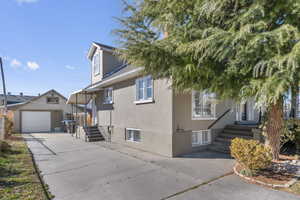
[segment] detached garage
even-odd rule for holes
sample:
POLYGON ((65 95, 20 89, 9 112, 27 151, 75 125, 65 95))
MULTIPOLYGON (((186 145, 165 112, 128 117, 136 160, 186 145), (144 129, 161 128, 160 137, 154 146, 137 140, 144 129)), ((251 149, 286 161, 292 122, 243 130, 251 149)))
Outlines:
POLYGON ((68 119, 73 110, 72 105, 66 104, 67 99, 56 91, 55 90, 51 90, 39 96, 37 96, 27 101, 20 103, 12 104, 8 105, 8 109, 11 116, 14 122, 14 131, 17 132, 27 133, 40 132, 47 132, 62 131, 62 120, 68 119))
POLYGON ((22 132, 51 132, 51 112, 47 111, 22 111, 21 116, 22 114, 22 120, 21 125, 22 123, 22 129, 21 127, 22 132))

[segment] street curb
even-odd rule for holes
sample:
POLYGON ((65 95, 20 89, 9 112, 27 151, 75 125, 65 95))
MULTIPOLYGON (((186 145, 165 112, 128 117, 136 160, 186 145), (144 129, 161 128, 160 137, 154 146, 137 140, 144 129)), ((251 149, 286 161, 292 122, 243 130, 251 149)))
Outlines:
POLYGON ((288 182, 284 184, 271 184, 267 183, 257 180, 254 179, 246 176, 240 173, 236 170, 236 168, 238 164, 236 163, 233 169, 234 173, 238 176, 246 180, 253 182, 257 184, 261 184, 261 185, 270 187, 275 188, 288 188, 294 184, 300 179, 298 178, 300 177, 294 178, 288 182))

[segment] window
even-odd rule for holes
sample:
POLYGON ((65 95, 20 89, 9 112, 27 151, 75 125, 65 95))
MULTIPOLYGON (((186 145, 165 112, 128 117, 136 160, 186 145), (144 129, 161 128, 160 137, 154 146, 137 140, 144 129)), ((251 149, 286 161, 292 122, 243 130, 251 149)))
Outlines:
POLYGON ((98 52, 97 51, 94 55, 92 63, 93 67, 93 71, 94 75, 96 75, 100 74, 100 64, 101 64, 100 60, 101 54, 98 52))
POLYGON ((104 104, 112 104, 113 102, 112 96, 113 88, 111 87, 109 88, 105 88, 104 91, 104 104))
POLYGON ((125 136, 126 140, 129 141, 136 142, 140 142, 141 140, 141 135, 140 130, 136 129, 133 129, 127 128, 125 132, 126 135, 125 136))
POLYGON ((192 132, 192 145, 193 147, 197 146, 206 145, 211 143, 211 131, 209 130, 200 130, 202 131, 198 131, 192 132))
POLYGON ((194 91, 192 93, 192 119, 197 119, 202 120, 200 119, 207 120, 214 119, 216 118, 215 109, 215 103, 214 101, 216 97, 215 98, 215 94, 211 93, 194 91))
POLYGON ((47 97, 47 103, 50 104, 59 104, 59 97, 47 97))
POLYGON ((145 76, 147 77, 143 77, 136 80, 136 101, 139 102, 148 101, 152 101, 153 99, 153 80, 151 76, 145 76))

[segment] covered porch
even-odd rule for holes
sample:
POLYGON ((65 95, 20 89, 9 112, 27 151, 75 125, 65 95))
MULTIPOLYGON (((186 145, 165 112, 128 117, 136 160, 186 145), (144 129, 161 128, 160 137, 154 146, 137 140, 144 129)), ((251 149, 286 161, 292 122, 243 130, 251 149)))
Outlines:
POLYGON ((79 139, 83 139, 87 142, 93 142, 98 141, 105 140, 105 138, 101 131, 99 129, 97 115, 97 108, 95 103, 96 93, 97 92, 101 90, 97 89, 92 89, 88 87, 87 88, 76 91, 71 94, 68 99, 67 104, 71 104, 73 109, 72 110, 73 121, 74 125, 74 130, 70 132, 72 136, 79 139), (84 107, 84 112, 79 112, 78 107, 84 107))

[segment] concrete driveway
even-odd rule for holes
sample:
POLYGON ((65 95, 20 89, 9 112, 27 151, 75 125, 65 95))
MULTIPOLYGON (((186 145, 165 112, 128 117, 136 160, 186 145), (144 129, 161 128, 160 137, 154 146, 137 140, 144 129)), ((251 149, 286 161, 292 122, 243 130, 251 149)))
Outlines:
POLYGON ((168 158, 141 151, 115 144, 109 144, 104 142, 92 143, 86 143, 82 140, 76 139, 67 134, 55 134, 28 134, 24 135, 29 147, 33 153, 39 168, 42 172, 45 181, 49 186, 51 192, 57 200, 152 200, 166 199, 209 200, 241 200, 275 200, 283 199, 288 200, 300 198, 293 195, 245 183, 237 177, 231 174, 233 162, 227 155, 209 152, 188 155, 181 158, 168 158))

